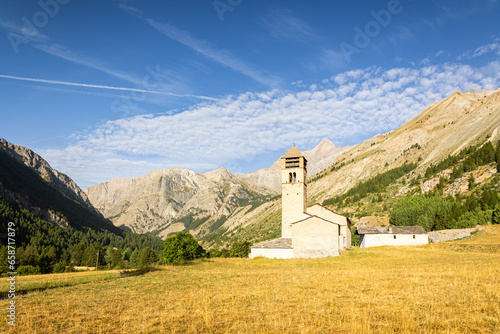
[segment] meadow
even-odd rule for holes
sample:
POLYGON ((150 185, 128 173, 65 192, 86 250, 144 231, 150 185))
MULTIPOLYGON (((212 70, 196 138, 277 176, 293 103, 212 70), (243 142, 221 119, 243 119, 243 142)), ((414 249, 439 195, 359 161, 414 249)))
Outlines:
MULTIPOLYGON (((143 275, 126 277, 115 272, 54 274, 50 275, 18 277, 18 285, 27 287, 46 286, 47 290, 39 290, 17 297, 16 328, 11 328, 5 319, 0 325, 0 332, 17 333, 281 333, 500 333, 500 226, 487 226, 486 231, 466 240, 415 247, 382 247, 351 250, 336 258, 305 260, 232 259, 211 259, 180 266, 163 266, 143 275)), ((8 300, 0 300, 0 307, 6 315, 8 300)), ((0 290, 6 290, 6 281, 2 280, 0 290)))

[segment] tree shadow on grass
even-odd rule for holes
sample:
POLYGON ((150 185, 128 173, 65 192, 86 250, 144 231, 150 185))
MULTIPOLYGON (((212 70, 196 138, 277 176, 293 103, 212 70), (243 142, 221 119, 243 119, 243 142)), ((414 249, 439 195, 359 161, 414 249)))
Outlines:
POLYGON ((120 273, 120 277, 127 277, 140 276, 148 273, 150 272, 159 271, 162 269, 155 267, 145 267, 141 268, 132 270, 122 271, 120 273))

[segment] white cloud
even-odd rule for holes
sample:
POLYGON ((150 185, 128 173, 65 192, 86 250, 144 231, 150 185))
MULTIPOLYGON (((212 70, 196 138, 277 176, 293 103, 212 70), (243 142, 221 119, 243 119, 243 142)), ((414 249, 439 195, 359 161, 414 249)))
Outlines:
POLYGON ((458 56, 458 60, 467 59, 471 59, 482 56, 486 54, 493 53, 498 56, 500 56, 500 42, 496 41, 494 42, 489 44, 483 45, 477 48, 473 51, 468 51, 458 56))
POLYGON ((386 70, 374 67, 339 74, 332 80, 337 84, 327 83, 325 88, 320 82, 313 88, 297 87, 295 92, 268 91, 255 93, 250 92, 236 96, 227 96, 216 101, 200 103, 180 113, 156 115, 143 115, 107 122, 86 133, 77 135, 72 145, 66 149, 41 152, 43 156, 54 163, 55 167, 71 175, 82 184, 90 184, 119 176, 142 175, 154 168, 184 167, 202 171, 232 164, 232 171, 248 171, 242 166, 234 166, 235 162, 271 152, 285 149, 295 141, 302 148, 309 149, 325 137, 340 145, 354 144, 374 134, 390 131, 417 114, 428 105, 447 96, 456 90, 462 91, 470 89, 497 89, 500 85, 500 63, 496 61, 481 67, 450 63, 419 68, 397 68, 386 70))
POLYGON ((445 54, 445 51, 444 50, 440 50, 436 52, 435 57, 439 57, 445 54))

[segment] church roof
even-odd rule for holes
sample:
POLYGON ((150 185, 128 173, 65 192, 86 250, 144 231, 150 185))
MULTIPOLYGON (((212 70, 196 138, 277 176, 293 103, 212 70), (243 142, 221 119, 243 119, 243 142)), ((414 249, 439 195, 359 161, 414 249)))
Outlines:
POLYGON ((426 234, 426 231, 420 226, 386 226, 382 227, 356 227, 356 234, 360 235, 363 234, 426 234))
POLYGON ((307 208, 312 207, 313 207, 317 206, 323 208, 332 213, 338 216, 340 216, 346 218, 347 220, 351 220, 346 216, 342 215, 324 206, 323 205, 316 202, 312 205, 307 208))
POLYGON ((292 225, 304 222, 308 220, 313 218, 317 218, 329 223, 337 225, 341 226, 340 225, 340 224, 336 222, 334 222, 326 218, 318 216, 319 215, 310 215, 309 213, 309 217, 307 217, 303 219, 293 222, 290 224, 292 225))
POLYGON ((277 238, 279 239, 275 239, 257 244, 251 247, 251 248, 255 248, 276 249, 292 249, 292 239, 290 238, 277 238))
POLYGON ((287 153, 280 158, 292 158, 303 157, 303 155, 298 149, 295 145, 293 147, 289 149, 287 153))

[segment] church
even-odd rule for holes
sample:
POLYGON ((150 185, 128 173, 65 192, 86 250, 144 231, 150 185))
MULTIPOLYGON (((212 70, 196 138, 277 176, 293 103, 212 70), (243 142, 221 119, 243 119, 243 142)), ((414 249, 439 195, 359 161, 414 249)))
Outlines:
POLYGON ((282 232, 280 238, 257 244, 251 247, 250 258, 261 257, 282 259, 301 258, 316 258, 338 256, 342 251, 351 247, 351 223, 349 219, 330 210, 317 203, 307 208, 307 160, 295 145, 281 158, 282 164, 282 232))

